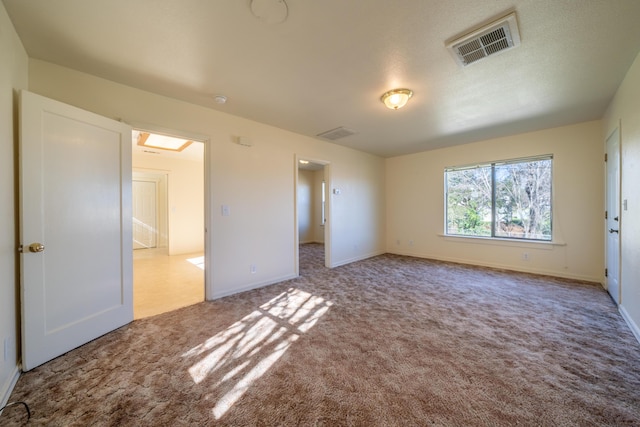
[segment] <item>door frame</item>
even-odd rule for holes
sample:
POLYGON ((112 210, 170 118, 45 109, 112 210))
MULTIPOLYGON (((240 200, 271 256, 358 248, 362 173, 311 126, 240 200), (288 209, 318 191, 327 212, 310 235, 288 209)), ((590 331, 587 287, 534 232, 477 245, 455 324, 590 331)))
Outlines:
POLYGON ((309 161, 311 163, 322 165, 323 167, 325 186, 325 213, 324 236, 324 247, 325 251, 324 255, 325 267, 332 268, 331 257, 332 216, 331 212, 332 210, 330 192, 330 188, 332 188, 331 165, 329 161, 315 158, 312 156, 304 156, 296 153, 294 156, 294 255, 294 274, 299 277, 299 250, 298 205, 298 182, 299 178, 298 174, 300 161, 301 159, 309 161))
MULTIPOLYGON (((617 186, 616 190, 617 194, 618 228, 618 240, 617 260, 613 260, 616 264, 618 293, 617 291, 617 299, 612 296, 617 305, 622 305, 622 283, 621 279, 622 275, 621 266, 621 235, 622 227, 621 190, 622 186, 621 177, 622 177, 621 170, 621 124, 619 120, 615 128, 610 132, 605 140, 605 153, 609 153, 609 141, 617 132, 617 161, 617 186)), ((604 231, 605 237, 604 242, 605 246, 604 250, 605 254, 605 266, 608 270, 611 264, 609 258, 609 244, 608 217, 613 214, 608 212, 609 206, 609 167, 611 160, 607 158, 605 165, 605 210, 607 213, 607 217, 604 222, 604 231)), ((609 278, 605 275, 606 290, 610 293, 609 278)))
POLYGON ((210 168, 212 157, 211 140, 210 136, 187 131, 173 129, 160 126, 153 124, 138 122, 127 122, 134 130, 190 140, 204 144, 203 164, 204 172, 203 176, 204 182, 204 222, 203 226, 204 236, 204 272, 205 300, 212 300, 214 295, 212 279, 213 275, 210 269, 212 265, 212 244, 211 240, 212 220, 211 197, 210 192, 211 172, 210 168))

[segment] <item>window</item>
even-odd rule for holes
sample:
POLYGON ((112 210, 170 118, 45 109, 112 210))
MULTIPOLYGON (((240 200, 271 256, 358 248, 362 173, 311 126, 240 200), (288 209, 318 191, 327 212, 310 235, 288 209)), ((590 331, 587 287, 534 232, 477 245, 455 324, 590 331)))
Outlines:
POLYGON ((465 167, 453 167, 445 169, 446 235, 488 237, 551 241, 552 235, 551 193, 552 181, 552 155, 547 155, 533 158, 509 160, 465 167))

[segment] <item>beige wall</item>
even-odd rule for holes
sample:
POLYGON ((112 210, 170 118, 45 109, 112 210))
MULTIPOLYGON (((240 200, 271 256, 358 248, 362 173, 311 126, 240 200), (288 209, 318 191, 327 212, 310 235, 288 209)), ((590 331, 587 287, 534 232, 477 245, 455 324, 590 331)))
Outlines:
POLYGON ((18 260, 16 234, 17 227, 16 208, 17 198, 15 190, 17 148, 18 132, 17 96, 19 89, 27 89, 27 75, 28 61, 26 53, 2 4, 0 2, 0 406, 4 406, 18 374, 19 321, 20 316, 18 297, 19 289, 17 264, 18 260), (5 361, 4 355, 4 346, 6 341, 10 347, 5 361))
POLYGON ((616 127, 620 126, 621 147, 621 200, 627 200, 627 210, 621 210, 620 226, 621 260, 620 279, 621 293, 620 310, 632 328, 636 336, 640 341, 640 223, 638 219, 640 215, 640 55, 638 55, 612 101, 603 120, 604 126, 600 141, 604 141, 614 131, 616 127))
POLYGON ((211 261, 209 275, 212 285, 209 296, 218 297, 291 278, 295 275, 294 175, 296 170, 295 157, 322 159, 330 163, 332 186, 341 189, 341 194, 332 198, 332 251, 329 262, 335 266, 385 252, 385 235, 384 160, 378 157, 202 107, 139 90, 31 58, 29 62, 29 86, 31 91, 111 118, 119 118, 130 123, 145 123, 191 134, 207 135, 210 139, 208 152, 210 212, 212 226, 208 233, 211 261), (232 143, 238 135, 249 138, 254 146, 248 147, 232 143), (230 216, 222 216, 220 205, 230 206, 230 216), (250 265, 256 265, 256 273, 251 272, 250 265))
POLYGON ((168 209, 169 255, 187 254, 204 251, 204 159, 197 161, 181 159, 159 155, 145 155, 134 151, 132 160, 133 168, 138 171, 160 171, 168 173, 168 209))
POLYGON ((603 274, 603 171, 603 156, 600 120, 580 124, 484 141, 471 144, 387 159, 387 252, 482 265, 601 282, 603 274), (444 227, 444 168, 448 166, 465 165, 481 162, 538 155, 553 154, 553 235, 554 245, 537 243, 495 241, 464 238, 443 237, 444 227), (523 260, 523 253, 528 253, 528 260, 523 260))

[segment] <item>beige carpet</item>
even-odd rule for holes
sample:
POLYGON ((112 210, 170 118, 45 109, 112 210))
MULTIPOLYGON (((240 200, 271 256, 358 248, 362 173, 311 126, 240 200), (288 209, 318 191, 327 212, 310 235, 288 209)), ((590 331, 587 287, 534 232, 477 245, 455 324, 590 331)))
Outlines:
MULTIPOLYGON (((640 425, 640 347, 606 293, 596 285, 389 255, 385 255, 331 270, 325 269, 314 255, 322 246, 306 244, 301 250, 301 277, 281 284, 139 320, 21 376, 10 400, 28 401, 33 414, 29 425, 66 426, 200 426, 211 425, 256 426, 403 426, 426 425, 451 426, 492 426, 515 425, 567 426, 640 425)), ((0 419, 1 425, 25 425, 26 415, 18 406, 7 409, 0 419)))

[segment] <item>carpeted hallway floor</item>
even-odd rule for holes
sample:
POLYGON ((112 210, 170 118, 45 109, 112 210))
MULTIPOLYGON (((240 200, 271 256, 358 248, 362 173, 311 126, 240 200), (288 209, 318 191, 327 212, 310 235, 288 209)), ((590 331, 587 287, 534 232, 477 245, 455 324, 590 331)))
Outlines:
POLYGON ((446 426, 489 426, 518 425, 565 426, 640 425, 640 347, 603 289, 595 285, 391 255, 385 255, 329 270, 316 257, 320 244, 301 247, 301 277, 279 284, 136 321, 21 376, 10 400, 26 400, 33 412, 29 424, 21 407, 8 408, 0 418, 0 425, 95 426, 181 426, 192 425, 275 426, 395 426, 431 425, 446 426))

